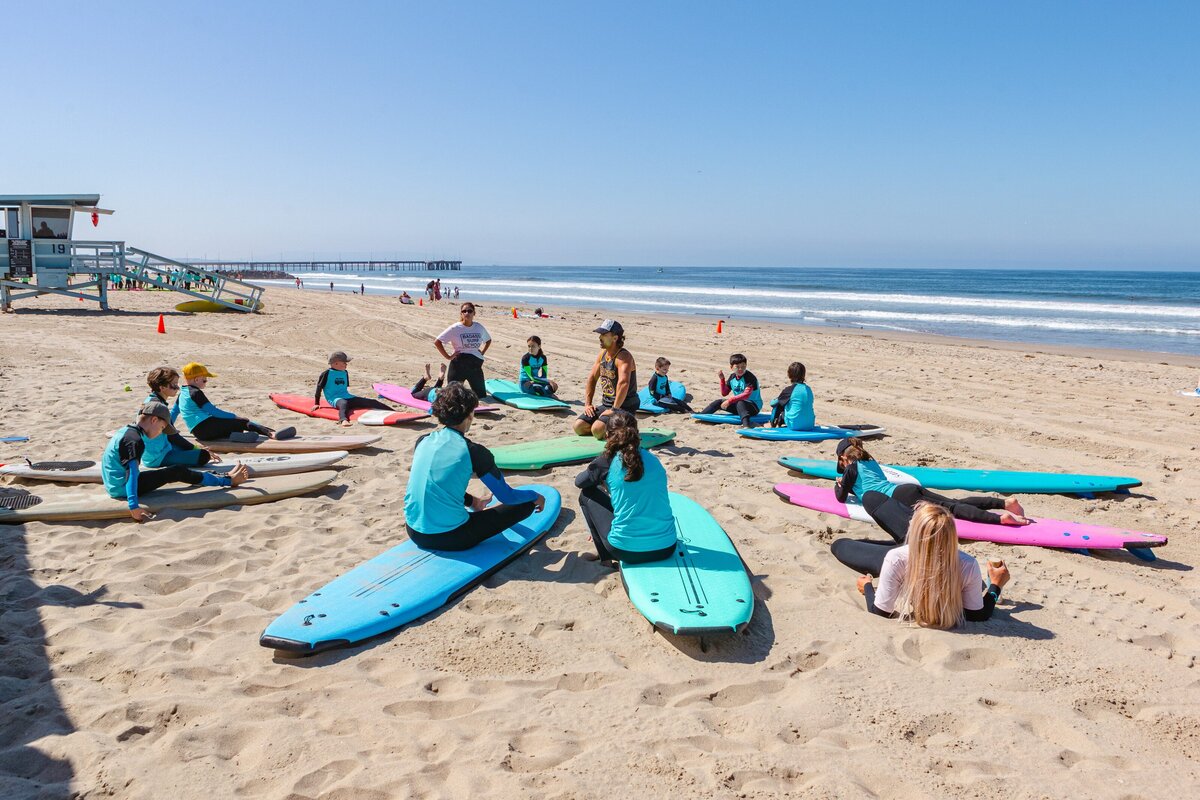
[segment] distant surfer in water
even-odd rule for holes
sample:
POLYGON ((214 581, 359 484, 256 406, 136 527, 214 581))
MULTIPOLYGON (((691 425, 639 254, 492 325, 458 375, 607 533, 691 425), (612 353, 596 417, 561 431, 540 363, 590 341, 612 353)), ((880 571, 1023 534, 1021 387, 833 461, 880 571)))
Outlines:
POLYGON ((466 550, 511 527, 544 508, 545 498, 532 490, 512 488, 508 485, 489 450, 467 438, 478 402, 477 396, 460 382, 450 382, 438 393, 431 410, 443 427, 417 439, 404 500, 406 529, 413 542, 422 549, 453 551, 466 550), (466 490, 473 476, 478 477, 492 494, 472 495, 466 490), (489 507, 493 494, 500 504, 489 507))
POLYGON ((590 463, 574 480, 580 489, 579 502, 599 559, 615 566, 616 562, 642 563, 669 558, 674 552, 677 541, 676 526, 669 499, 665 469, 655 455, 642 447, 635 417, 630 413, 618 409, 611 412, 604 452, 590 463))
POLYGON ((616 408, 633 414, 641 405, 635 388, 637 384, 636 366, 633 355, 624 348, 625 338, 623 326, 615 320, 606 320, 593 332, 599 334, 601 348, 586 382, 584 411, 576 420, 573 427, 575 434, 582 436, 590 435, 602 440, 607 436, 607 424, 616 408), (600 388, 601 402, 599 406, 592 405, 597 383, 600 388))

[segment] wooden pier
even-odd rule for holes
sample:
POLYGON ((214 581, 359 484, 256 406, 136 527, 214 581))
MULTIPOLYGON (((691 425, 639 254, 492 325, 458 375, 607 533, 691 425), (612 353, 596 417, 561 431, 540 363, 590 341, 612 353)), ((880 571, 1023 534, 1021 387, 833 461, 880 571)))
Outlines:
POLYGON ((273 272, 293 273, 300 272, 385 272, 458 271, 462 269, 462 261, 411 261, 389 260, 379 261, 187 261, 190 265, 214 272, 242 272, 246 273, 273 272))

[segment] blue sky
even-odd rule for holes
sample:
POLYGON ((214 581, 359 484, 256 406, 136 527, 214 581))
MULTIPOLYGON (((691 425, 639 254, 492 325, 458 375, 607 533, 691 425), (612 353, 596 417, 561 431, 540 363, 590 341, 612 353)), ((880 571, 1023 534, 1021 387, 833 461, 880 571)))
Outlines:
POLYGON ((545 264, 952 266, 1200 268, 1200 3, 894 3, 572 3, 89 3, 9 4, 5 9, 6 120, 26 119, 27 139, 6 126, 0 193, 98 192, 116 212, 95 233, 177 258, 367 257, 456 258, 472 263, 545 264))

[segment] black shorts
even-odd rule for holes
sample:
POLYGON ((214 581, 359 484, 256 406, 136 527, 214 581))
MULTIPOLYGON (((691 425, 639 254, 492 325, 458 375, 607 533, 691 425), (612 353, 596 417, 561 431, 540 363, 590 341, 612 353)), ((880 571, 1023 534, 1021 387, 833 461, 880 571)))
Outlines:
MULTIPOLYGON (((590 425, 601 419, 603 420, 607 428, 612 418, 612 414, 605 417, 601 416, 604 412, 613 408, 611 405, 601 405, 595 407, 597 412, 596 416, 590 416, 585 413, 581 413, 578 417, 578 419, 585 422, 590 425)), ((631 406, 627 405, 621 408, 628 413, 634 414, 641 404, 631 406)))

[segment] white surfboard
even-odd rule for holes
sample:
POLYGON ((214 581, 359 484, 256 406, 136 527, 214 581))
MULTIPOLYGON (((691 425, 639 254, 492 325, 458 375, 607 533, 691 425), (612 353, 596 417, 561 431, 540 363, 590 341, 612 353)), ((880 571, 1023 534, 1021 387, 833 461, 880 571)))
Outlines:
MULTIPOLYGON (((350 454, 347 450, 297 454, 279 454, 260 456, 228 456, 219 463, 212 463, 196 467, 197 470, 221 474, 229 473, 238 463, 245 464, 250 470, 253 477, 303 473, 328 468, 350 454)), ((38 462, 0 465, 0 475, 7 475, 27 480, 39 480, 72 483, 102 483, 100 462, 85 460, 69 462, 38 462)))
MULTIPOLYGON (((215 508, 271 502, 316 490, 331 482, 338 474, 332 469, 292 475, 273 476, 250 480, 238 487, 169 487, 140 496, 141 507, 154 513, 175 509, 186 510, 215 508)), ((4 486, 0 491, 0 523, 20 524, 33 521, 47 522, 116 519, 130 519, 127 500, 110 498, 102 488, 92 487, 27 492, 4 486)))

